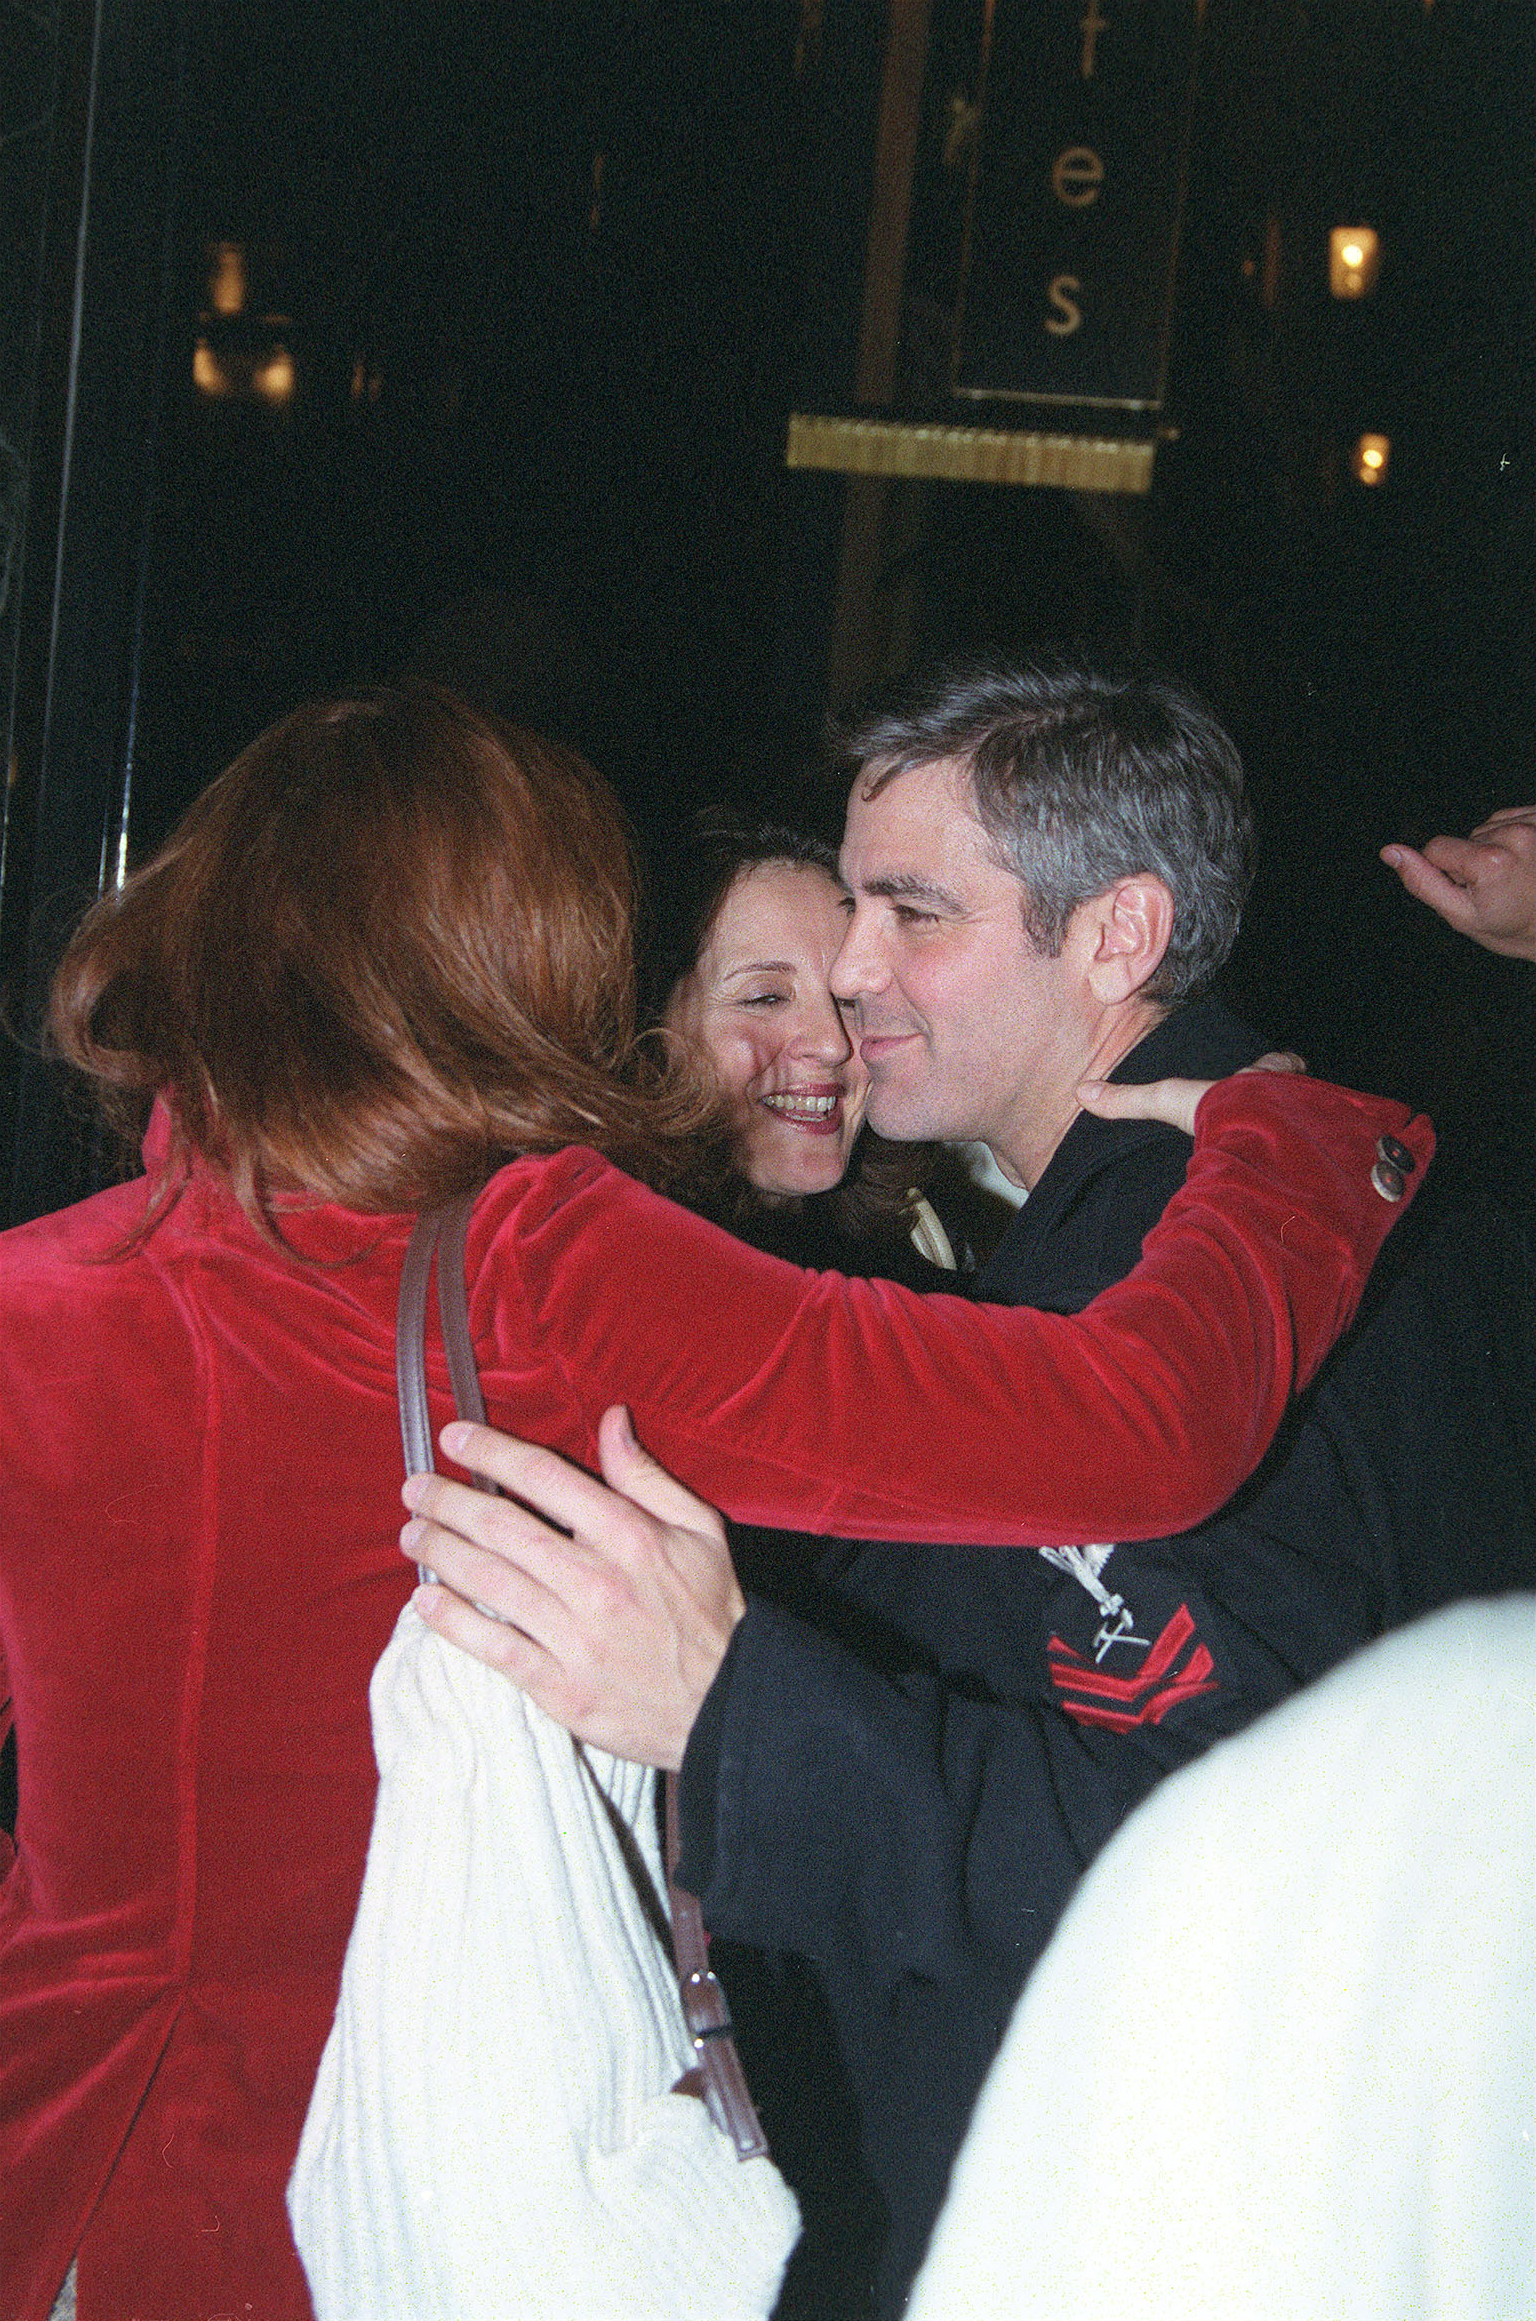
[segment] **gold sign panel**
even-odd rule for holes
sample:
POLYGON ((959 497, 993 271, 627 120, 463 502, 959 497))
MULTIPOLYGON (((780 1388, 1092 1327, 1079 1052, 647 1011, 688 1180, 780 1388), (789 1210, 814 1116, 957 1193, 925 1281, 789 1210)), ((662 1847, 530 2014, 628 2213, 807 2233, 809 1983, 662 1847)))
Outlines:
POLYGON ((793 413, 789 422, 785 464, 791 469, 815 469, 862 475, 1144 494, 1151 487, 1154 443, 1053 433, 793 413))

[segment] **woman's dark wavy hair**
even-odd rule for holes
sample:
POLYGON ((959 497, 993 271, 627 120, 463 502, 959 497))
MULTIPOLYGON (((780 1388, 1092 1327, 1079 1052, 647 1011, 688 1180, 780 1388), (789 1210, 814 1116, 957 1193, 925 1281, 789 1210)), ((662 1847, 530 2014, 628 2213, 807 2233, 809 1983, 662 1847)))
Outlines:
POLYGON ((273 1206, 294 1191, 368 1212, 414 1211, 464 1192, 510 1156, 587 1142, 651 1182, 668 1187, 692 1167, 690 1138, 707 1112, 677 1075, 636 1059, 632 955, 637 884, 621 809, 602 777, 573 751, 478 714, 445 691, 414 684, 301 707, 260 737, 200 797, 156 856, 86 916, 55 977, 49 1023, 52 1045, 88 1077, 109 1120, 132 1136, 153 1096, 168 1102, 171 1150, 154 1188, 146 1233, 179 1195, 195 1154, 215 1166, 260 1228, 281 1238, 273 1206))
MULTIPOLYGON (((938 1152, 933 1146, 891 1144, 865 1128, 856 1143, 843 1183, 829 1192, 783 1200, 768 1199, 734 1164, 728 1140, 715 1131, 715 1166, 703 1168, 678 1196, 753 1244, 810 1262, 837 1263, 834 1251, 844 1243, 887 1242, 894 1248, 905 1243, 913 1200, 932 1176, 938 1152), (810 1259, 799 1253, 820 1246, 820 1255, 810 1259)), ((650 929, 641 981, 643 1015, 674 1050, 682 1046, 680 1034, 666 1034, 668 1011, 682 981, 694 970, 726 898, 742 874, 776 865, 810 866, 838 882, 837 852, 828 841, 804 828, 774 820, 754 820, 719 805, 704 808, 691 819, 651 900, 650 929)), ((687 1050, 696 1068, 705 1060, 687 1050)))

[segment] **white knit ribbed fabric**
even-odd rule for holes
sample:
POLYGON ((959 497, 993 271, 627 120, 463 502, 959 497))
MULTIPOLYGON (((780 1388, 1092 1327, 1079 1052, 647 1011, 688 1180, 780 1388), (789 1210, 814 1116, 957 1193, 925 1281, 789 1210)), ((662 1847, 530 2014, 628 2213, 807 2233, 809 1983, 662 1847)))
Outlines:
POLYGON ((662 1892, 651 1772, 578 1746, 506 1680, 431 1633, 408 1607, 375 1670, 370 1694, 380 1787, 362 1895, 288 2198, 319 2321, 758 2321, 769 2312, 799 2223, 793 2198, 769 2159, 741 2162, 698 2098, 668 2092, 693 2060, 669 1958, 645 1911, 625 1851, 638 1855, 653 1892, 662 1892))

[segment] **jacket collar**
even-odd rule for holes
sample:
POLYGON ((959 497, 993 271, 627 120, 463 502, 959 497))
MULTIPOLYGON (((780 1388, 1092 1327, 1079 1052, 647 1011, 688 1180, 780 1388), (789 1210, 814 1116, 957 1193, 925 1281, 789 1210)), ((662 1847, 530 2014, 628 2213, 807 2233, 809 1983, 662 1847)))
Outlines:
MULTIPOLYGON (((1183 1004, 1151 1028, 1107 1075, 1112 1082, 1141 1085, 1166 1076, 1216 1078, 1244 1068, 1264 1052, 1264 1042, 1218 999, 1204 996, 1183 1004)), ((994 1259, 1021 1251, 1046 1235, 1089 1178, 1132 1151, 1180 1133, 1158 1122, 1102 1119, 1093 1114, 1079 1113, 1005 1234, 994 1259)))

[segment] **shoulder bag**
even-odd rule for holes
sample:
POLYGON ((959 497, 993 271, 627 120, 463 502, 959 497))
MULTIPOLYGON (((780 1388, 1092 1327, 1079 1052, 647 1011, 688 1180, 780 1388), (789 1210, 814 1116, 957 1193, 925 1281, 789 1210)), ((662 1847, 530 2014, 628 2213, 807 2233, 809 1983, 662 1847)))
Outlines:
MULTIPOLYGON (((321 2063, 287 2198, 318 2321, 764 2321, 800 2226, 793 2198, 767 2154, 733 2051, 720 1987, 708 1969, 695 1902, 672 1889, 683 2004, 662 1939, 667 1921, 652 1772, 577 1743, 504 1678, 433 1634, 407 1606, 371 1680, 370 1703, 380 1784, 362 1891, 344 1966, 337 2015, 321 2063)), ((422 1346, 428 1276, 436 1247, 440 1316, 460 1415, 484 1416, 468 1334, 463 1253, 472 1196, 421 1219, 402 1274, 397 1353, 407 1471, 432 1466, 422 1346)))

